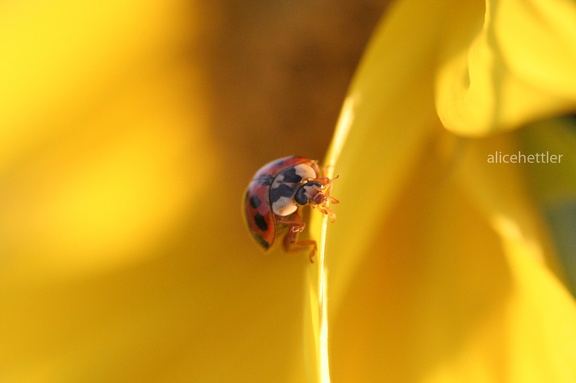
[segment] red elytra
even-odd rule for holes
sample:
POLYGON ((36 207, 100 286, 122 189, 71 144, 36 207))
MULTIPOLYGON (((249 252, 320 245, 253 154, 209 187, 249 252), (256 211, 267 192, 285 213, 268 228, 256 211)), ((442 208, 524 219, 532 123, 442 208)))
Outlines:
POLYGON ((266 251, 272 248, 276 241, 277 237, 284 235, 284 248, 288 251, 293 251, 306 247, 312 247, 309 257, 312 262, 317 249, 316 241, 312 240, 297 241, 298 234, 304 230, 305 224, 300 213, 302 207, 308 205, 335 220, 335 214, 329 207, 330 203, 335 204, 339 201, 330 196, 333 180, 323 175, 316 161, 304 157, 290 156, 270 162, 258 170, 248 186, 243 202, 243 214, 249 230, 256 242, 266 251))

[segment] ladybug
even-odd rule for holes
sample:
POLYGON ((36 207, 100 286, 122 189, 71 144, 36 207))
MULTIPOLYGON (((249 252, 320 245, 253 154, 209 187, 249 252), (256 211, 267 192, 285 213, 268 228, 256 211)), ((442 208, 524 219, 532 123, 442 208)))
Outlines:
POLYGON ((300 213, 301 207, 308 205, 335 220, 335 214, 329 207, 330 202, 335 204, 339 201, 330 196, 333 179, 323 176, 316 161, 304 157, 288 156, 268 163, 258 170, 249 184, 243 202, 243 214, 249 230, 256 242, 266 251, 272 248, 277 237, 284 235, 284 248, 288 251, 294 251, 304 247, 311 247, 310 262, 312 262, 317 249, 316 241, 312 240, 297 241, 298 234, 304 230, 305 224, 300 213))

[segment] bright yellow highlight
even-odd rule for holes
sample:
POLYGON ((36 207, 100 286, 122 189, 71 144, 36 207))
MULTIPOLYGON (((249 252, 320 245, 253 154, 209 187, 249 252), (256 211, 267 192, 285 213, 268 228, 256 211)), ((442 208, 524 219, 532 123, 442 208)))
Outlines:
POLYGON ((326 236, 328 227, 328 217, 323 215, 314 215, 310 223, 310 227, 313 232, 321 232, 320 236, 317 240, 318 247, 318 251, 315 258, 315 266, 310 268, 308 275, 308 286, 310 293, 309 297, 311 326, 314 339, 314 348, 315 352, 314 356, 309 357, 316 361, 315 375, 309 376, 308 380, 324 383, 330 383, 330 365, 328 344, 329 338, 328 305, 328 278, 326 266, 325 249, 326 236))

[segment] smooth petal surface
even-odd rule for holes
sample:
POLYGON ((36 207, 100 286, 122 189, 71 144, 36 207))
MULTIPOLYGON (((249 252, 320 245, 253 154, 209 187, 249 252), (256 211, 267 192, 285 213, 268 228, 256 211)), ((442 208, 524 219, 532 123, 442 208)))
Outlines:
POLYGON ((440 44, 440 69, 437 76, 436 103, 439 115, 445 127, 456 134, 474 136, 482 135, 499 130, 513 129, 535 120, 573 110, 576 93, 576 75, 573 64, 576 59, 576 6, 573 1, 519 0, 497 0, 484 3, 477 1, 447 1, 447 16, 450 20, 443 29, 444 42, 440 44))
MULTIPOLYGON (((347 98, 327 161, 340 176, 333 193, 342 203, 335 208, 339 220, 329 227, 326 244, 330 335, 329 345, 332 380, 340 382, 512 382, 570 382, 576 380, 576 307, 564 281, 549 230, 522 164, 489 164, 487 156, 495 151, 513 152, 519 150, 522 131, 479 138, 463 138, 452 133, 478 137, 492 131, 504 131, 543 115, 576 108, 576 97, 572 97, 570 87, 558 88, 510 67, 510 76, 538 87, 546 109, 532 110, 537 91, 518 101, 515 93, 496 87, 487 91, 475 72, 487 77, 503 75, 484 61, 473 60, 469 93, 483 101, 469 104, 461 86, 446 86, 453 80, 464 85, 466 69, 450 61, 479 48, 475 36, 494 14, 506 20, 514 2, 488 4, 486 13, 483 3, 401 1, 392 9, 379 28, 361 64, 347 98), (493 114, 493 107, 502 108, 503 114, 493 114), (490 111, 488 120, 478 117, 490 111)), ((507 28, 499 32, 509 45, 516 39, 507 28)), ((501 51, 493 51, 493 61, 510 61, 501 51)), ((568 163, 560 165, 565 172, 575 173, 568 163)), ((562 67, 576 67, 576 60, 562 67)), ((513 50, 504 51, 519 60, 513 50)))

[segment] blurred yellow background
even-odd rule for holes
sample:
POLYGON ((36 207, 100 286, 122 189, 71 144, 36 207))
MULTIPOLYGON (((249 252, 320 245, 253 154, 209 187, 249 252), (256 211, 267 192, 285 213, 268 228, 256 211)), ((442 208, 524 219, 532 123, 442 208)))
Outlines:
POLYGON ((293 350, 301 349, 301 304, 306 257, 264 257, 244 230, 239 207, 243 189, 256 169, 269 160, 291 154, 323 159, 349 82, 369 35, 384 11, 386 1, 284 1, 260 2, 157 0, 104 2, 60 0, 8 1, 0 3, 0 312, 0 378, 1 382, 206 381, 217 381, 244 374, 256 382, 281 372, 287 381, 298 381, 306 363, 293 350))

